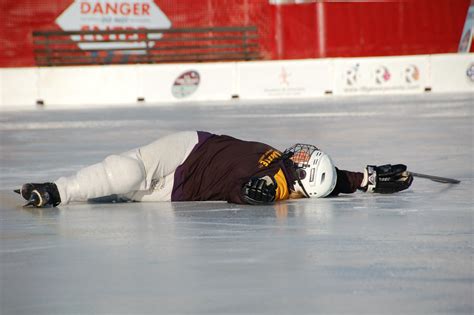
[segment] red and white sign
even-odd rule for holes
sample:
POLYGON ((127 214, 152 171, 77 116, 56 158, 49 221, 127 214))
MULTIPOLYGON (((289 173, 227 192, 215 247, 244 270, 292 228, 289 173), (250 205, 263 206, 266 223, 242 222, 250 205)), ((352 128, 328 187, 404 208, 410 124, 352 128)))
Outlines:
MULTIPOLYGON (((166 29, 171 27, 171 23, 167 16, 160 9, 153 0, 76 0, 56 19, 56 23, 65 31, 89 30, 124 30, 147 29, 166 29)), ((89 43, 80 43, 78 44, 81 49, 103 49, 126 48, 146 48, 145 37, 135 34, 117 34, 115 35, 86 35, 82 36, 78 35, 71 36, 72 40, 76 41, 83 40, 92 41, 117 40, 127 40, 121 43, 109 43, 105 42, 89 43)), ((161 34, 149 35, 149 39, 157 39, 161 38, 161 34)), ((149 46, 153 46, 154 42, 149 42, 149 46)))

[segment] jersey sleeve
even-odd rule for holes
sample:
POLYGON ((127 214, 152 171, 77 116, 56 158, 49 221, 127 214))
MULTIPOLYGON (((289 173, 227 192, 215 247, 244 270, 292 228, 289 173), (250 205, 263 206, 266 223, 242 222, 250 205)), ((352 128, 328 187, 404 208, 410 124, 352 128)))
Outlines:
POLYGON ((344 170, 340 170, 336 167, 337 175, 337 180, 336 185, 334 189, 329 196, 336 196, 340 193, 354 193, 360 186, 362 182, 364 174, 360 172, 355 172, 344 170))

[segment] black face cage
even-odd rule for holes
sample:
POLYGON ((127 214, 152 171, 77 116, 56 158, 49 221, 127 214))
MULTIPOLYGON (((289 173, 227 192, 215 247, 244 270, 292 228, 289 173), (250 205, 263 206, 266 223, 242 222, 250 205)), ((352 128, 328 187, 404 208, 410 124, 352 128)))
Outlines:
POLYGON ((311 156, 313 152, 319 150, 316 146, 308 144, 302 144, 298 143, 289 148, 286 149, 283 154, 289 156, 290 158, 293 162, 298 168, 305 168, 309 166, 309 161, 311 156))

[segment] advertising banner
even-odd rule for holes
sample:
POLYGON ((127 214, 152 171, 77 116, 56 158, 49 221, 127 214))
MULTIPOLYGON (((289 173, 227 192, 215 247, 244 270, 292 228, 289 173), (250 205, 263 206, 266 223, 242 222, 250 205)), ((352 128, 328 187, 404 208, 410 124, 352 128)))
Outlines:
POLYGON ((405 56, 401 57, 369 58, 357 58, 335 59, 335 85, 334 92, 339 95, 362 94, 390 94, 419 93, 424 91, 429 84, 429 61, 428 56, 405 56))
POLYGON ((230 100, 235 92, 234 89, 235 63, 221 63, 193 64, 156 65, 137 65, 139 97, 143 97, 148 103, 166 103, 196 101, 207 101, 230 100))
POLYGON ((240 99, 269 99, 292 98, 300 98, 321 97, 330 92, 332 88, 332 62, 329 58, 322 60, 296 60, 261 62, 249 62, 237 64, 237 75, 239 94, 240 99))

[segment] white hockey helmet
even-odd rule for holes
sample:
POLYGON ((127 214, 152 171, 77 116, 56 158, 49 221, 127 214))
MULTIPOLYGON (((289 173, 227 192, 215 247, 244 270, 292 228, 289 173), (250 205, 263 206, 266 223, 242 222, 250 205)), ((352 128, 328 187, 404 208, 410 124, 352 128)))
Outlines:
POLYGON ((294 186, 296 191, 302 192, 306 197, 317 198, 325 197, 331 193, 336 185, 337 177, 337 173, 334 165, 329 155, 319 150, 316 146, 307 144, 295 144, 295 145, 285 150, 284 154, 289 154, 291 155, 290 159, 292 160, 296 167, 297 180, 294 186))

